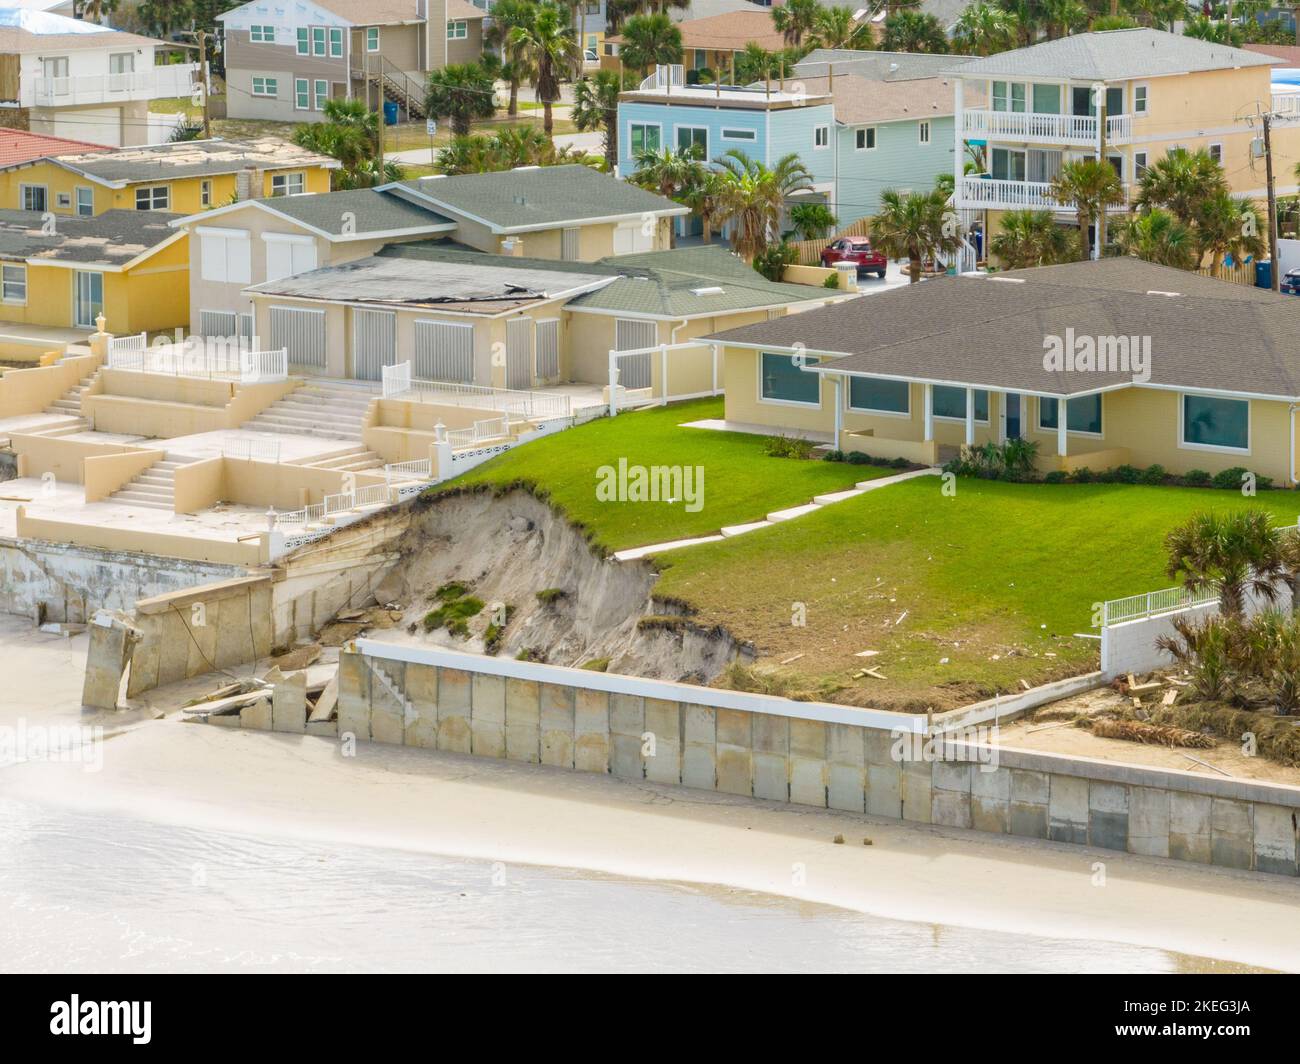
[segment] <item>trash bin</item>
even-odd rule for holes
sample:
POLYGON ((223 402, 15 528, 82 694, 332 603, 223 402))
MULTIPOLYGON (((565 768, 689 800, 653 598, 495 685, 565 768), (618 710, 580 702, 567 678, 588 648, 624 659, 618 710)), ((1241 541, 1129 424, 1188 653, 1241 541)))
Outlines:
POLYGON ((385 101, 383 105, 384 121, 386 125, 393 125, 397 124, 398 118, 398 103, 391 101, 385 101))
POLYGON ((1264 289, 1271 289, 1271 272, 1272 266, 1271 261, 1265 260, 1256 260, 1255 269, 1255 286, 1264 289))

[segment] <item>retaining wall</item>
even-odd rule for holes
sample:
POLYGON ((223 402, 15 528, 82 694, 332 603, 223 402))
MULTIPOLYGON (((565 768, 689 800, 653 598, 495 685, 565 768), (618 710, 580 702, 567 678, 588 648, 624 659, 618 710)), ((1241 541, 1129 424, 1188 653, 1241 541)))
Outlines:
POLYGON ((1296 876, 1300 789, 1114 763, 1013 750, 964 741, 950 742, 944 761, 926 753, 924 717, 785 699, 360 639, 340 656, 338 730, 361 739, 527 762, 806 805, 1224 866, 1296 876))

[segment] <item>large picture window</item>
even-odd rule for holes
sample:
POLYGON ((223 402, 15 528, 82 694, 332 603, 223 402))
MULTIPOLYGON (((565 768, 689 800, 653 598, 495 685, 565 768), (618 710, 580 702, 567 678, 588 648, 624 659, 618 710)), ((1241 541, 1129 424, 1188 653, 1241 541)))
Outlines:
MULTIPOLYGON (((820 402, 820 381, 817 374, 808 372, 795 362, 795 356, 763 352, 760 357, 760 395, 763 400, 818 406, 820 402)), ((819 360, 802 355, 803 365, 814 365, 819 360)))
MULTIPOLYGON (((1097 434, 1102 434, 1102 399, 1100 394, 1069 399, 1067 405, 1067 432, 1097 434)), ((1039 398, 1039 425, 1041 429, 1054 431, 1058 429, 1059 403, 1056 398, 1039 398)))
POLYGON ((629 128, 629 136, 630 154, 634 159, 645 152, 656 153, 661 149, 661 127, 656 124, 632 123, 629 128))
POLYGON ((881 378, 852 376, 849 382, 849 408, 858 411, 904 414, 910 413, 909 384, 905 381, 886 380, 881 378))
MULTIPOLYGON (((932 412, 934 417, 964 421, 966 417, 966 388, 936 385, 933 388, 933 399, 932 412)), ((989 418, 989 392, 977 389, 974 393, 974 417, 977 422, 987 423, 989 418)))
POLYGON ((1249 425, 1249 401, 1199 395, 1183 395, 1182 399, 1181 440, 1186 446, 1248 451, 1250 438, 1249 425))

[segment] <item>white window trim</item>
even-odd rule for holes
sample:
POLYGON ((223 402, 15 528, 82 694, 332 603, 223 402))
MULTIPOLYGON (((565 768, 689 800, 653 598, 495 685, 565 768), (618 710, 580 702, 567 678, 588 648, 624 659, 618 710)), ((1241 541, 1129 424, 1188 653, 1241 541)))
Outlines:
POLYGON ((662 150, 663 144, 663 128, 662 123, 658 122, 644 121, 632 121, 630 120, 628 124, 627 137, 627 145, 630 158, 635 159, 635 157, 632 153, 632 146, 633 142, 632 131, 633 127, 638 126, 645 128, 654 128, 658 131, 659 149, 656 150, 662 150))
POLYGON ((1206 147, 1207 154, 1214 158, 1214 154, 1213 149, 1218 148, 1218 158, 1215 160, 1221 167, 1223 163, 1223 142, 1209 142, 1206 147))
POLYGON ((278 198, 304 194, 307 192, 306 171, 285 171, 272 173, 270 177, 271 191, 271 198, 278 198), (297 177, 301 179, 302 192, 297 193, 288 191, 290 177, 297 177), (279 195, 275 194, 277 178, 281 180, 285 188, 284 192, 279 195))
POLYGON ((310 79, 302 78, 294 78, 294 110, 307 111, 311 110, 312 88, 310 79), (307 106, 300 104, 301 95, 299 92, 299 85, 306 85, 307 106))
POLYGON ((250 87, 251 95, 261 98, 278 98, 278 76, 263 76, 259 75, 250 79, 250 87), (263 82, 262 90, 258 91, 256 84, 259 80, 263 82))
POLYGON ((764 354, 772 355, 778 357, 794 357, 783 352, 777 351, 757 351, 756 380, 757 401, 761 404, 783 406, 804 409, 822 409, 824 404, 821 386, 821 378, 819 374, 812 374, 818 382, 818 400, 814 402, 768 398, 763 395, 763 382, 762 363, 764 354))
POLYGON ((310 27, 297 27, 295 33, 295 54, 299 56, 311 56, 311 34, 310 27), (306 48, 302 48, 305 40, 306 48))
POLYGON ((309 33, 309 37, 311 44, 311 57, 316 58, 329 58, 329 38, 328 27, 322 26, 311 26, 309 33), (321 51, 316 50, 318 31, 320 36, 321 51))
POLYGON ((1146 116, 1150 114, 1150 99, 1149 86, 1145 83, 1134 83, 1133 87, 1133 92, 1132 113, 1136 116, 1146 116), (1137 92, 1140 88, 1144 93, 1144 106, 1142 110, 1137 110, 1137 92))
POLYGON ((380 34, 379 27, 366 27, 364 43, 367 52, 375 53, 381 50, 380 34), (373 47, 371 43, 371 36, 372 32, 374 41, 373 47))
POLYGON ((447 40, 452 41, 468 40, 468 22, 465 20, 451 20, 447 22, 447 40), (454 33, 452 31, 458 29, 460 32, 454 33))
MULTIPOLYGON (((844 409, 848 412, 907 420, 912 418, 912 403, 911 382, 906 382, 907 410, 903 412, 853 406, 851 398, 851 382, 858 375, 849 375, 843 390, 844 396, 844 409)), ((890 380, 891 378, 877 378, 877 380, 890 380)))
POLYGON ((171 211, 171 189, 169 183, 153 185, 135 185, 135 194, 136 210, 155 211, 171 211), (166 203, 162 206, 156 206, 154 192, 158 189, 163 189, 166 194, 166 203), (148 192, 149 206, 143 208, 139 206, 141 192, 148 192))
MULTIPOLYGON (((989 417, 984 419, 974 417, 974 423, 978 425, 990 425, 993 412, 993 403, 994 389, 976 388, 969 391, 987 391, 989 398, 988 403, 989 417)), ((937 421, 958 424, 966 424, 966 416, 954 417, 934 413, 932 405, 932 420, 937 421)), ((951 387, 968 390, 959 385, 936 385, 932 387, 951 387)), ((968 399, 969 403, 974 404, 974 398, 972 394, 968 399)))
POLYGON ((312 109, 319 112, 324 110, 324 103, 330 99, 330 83, 329 79, 314 78, 311 83, 311 95, 312 109), (326 87, 323 96, 319 93, 319 88, 322 84, 326 87))
POLYGON ((48 186, 44 184, 38 184, 20 183, 19 188, 19 209, 26 210, 25 204, 27 196, 27 189, 39 189, 42 191, 45 203, 44 211, 49 209, 49 197, 48 186))
POLYGON ((73 200, 73 209, 75 214, 80 217, 94 217, 94 191, 92 186, 81 186, 79 185, 74 187, 73 200), (80 193, 85 192, 90 193, 90 214, 82 214, 80 208, 80 193))
POLYGON ((821 124, 813 127, 814 136, 813 149, 815 151, 827 150, 830 146, 830 128, 829 124, 821 124), (825 134, 825 143, 818 144, 818 136, 821 132, 825 134))
POLYGON ((1178 392, 1178 427, 1177 444, 1179 449, 1216 453, 1248 456, 1253 453, 1253 404, 1250 400, 1237 397, 1220 395, 1213 393, 1190 391, 1192 392, 1178 392), (1185 397, 1198 397, 1243 402, 1247 403, 1247 445, 1245 449, 1207 444, 1185 442, 1185 397))
MULTIPOLYGON (((1067 421, 1067 436, 1101 439, 1105 438, 1105 431, 1106 419, 1104 394, 1094 393, 1099 395, 1101 406, 1102 432, 1091 432, 1079 430, 1072 430, 1068 428, 1068 409, 1064 410, 1067 421)), ((1034 396, 1036 409, 1035 422, 1035 430, 1041 433, 1056 434, 1060 431, 1056 426, 1049 427, 1042 424, 1043 408, 1043 398, 1055 398, 1053 397, 1034 396)), ((1063 404, 1068 404, 1068 400, 1057 399, 1058 409, 1058 417, 1061 416, 1063 404)), ((1083 398, 1088 396, 1072 396, 1069 398, 1083 398)), ((1024 395, 1033 393, 1020 393, 1024 395)))
POLYGON ((342 58, 344 55, 344 39, 342 27, 330 27, 328 30, 327 40, 328 58, 342 58), (337 40, 338 52, 335 51, 335 46, 337 40))
POLYGON ((27 296, 29 289, 29 279, 28 270, 25 264, 7 262, 0 265, 4 269, 17 269, 22 271, 22 281, 24 294, 22 300, 11 299, 4 297, 3 292, 4 285, 2 272, 0 272, 0 302, 9 306, 27 306, 27 296))
POLYGON ((918 133, 918 144, 922 146, 930 146, 933 142, 933 132, 932 125, 930 120, 920 120, 917 127, 918 133), (923 130, 926 135, 922 136, 923 130))
POLYGON ((682 123, 684 124, 674 124, 673 129, 673 152, 680 150, 677 146, 679 142, 678 135, 681 130, 702 130, 705 134, 705 149, 702 158, 703 161, 707 161, 710 154, 709 135, 710 131, 708 126, 704 125, 692 124, 682 123))
POLYGON ((879 131, 878 127, 874 125, 867 126, 855 127, 854 134, 854 151, 859 152, 873 152, 878 150, 879 140, 879 131), (864 133, 869 130, 873 132, 872 143, 869 147, 864 142, 864 146, 858 146, 857 139, 859 133, 864 133))
POLYGON ((726 142, 753 143, 757 142, 757 130, 748 130, 741 127, 733 127, 729 129, 725 128, 720 129, 719 139, 726 142), (729 133, 744 133, 749 135, 739 137, 726 135, 729 133))

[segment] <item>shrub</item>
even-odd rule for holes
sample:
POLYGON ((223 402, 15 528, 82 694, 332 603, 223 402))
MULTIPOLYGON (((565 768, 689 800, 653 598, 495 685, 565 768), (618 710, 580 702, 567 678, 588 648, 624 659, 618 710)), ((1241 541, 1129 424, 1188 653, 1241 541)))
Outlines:
POLYGON ((539 603, 545 606, 552 605, 567 597, 567 590, 560 588, 552 587, 536 592, 536 597, 539 603))
POLYGON ((787 242, 783 241, 778 244, 771 244, 756 256, 753 262, 754 269, 770 281, 781 282, 786 268, 797 260, 797 250, 787 242))
POLYGON ((823 461, 842 462, 846 460, 845 452, 838 449, 833 449, 826 451, 823 455, 823 461))
POLYGON ((611 659, 608 657, 589 660, 578 667, 589 671, 606 672, 611 659))
POLYGON ((1142 475, 1142 471, 1130 464, 1122 464, 1114 470, 1114 479, 1118 482, 1128 484, 1134 484, 1138 483, 1142 475))
POLYGON ((813 442, 800 437, 788 436, 770 436, 765 438, 763 445, 764 453, 769 456, 802 459, 809 458, 814 448, 813 442))
POLYGON ((1223 470, 1212 477, 1212 486, 1219 489, 1226 489, 1239 490, 1243 483, 1243 478, 1250 472, 1244 467, 1236 466, 1223 470))
POLYGON ((1067 478, 1067 474, 1061 470, 1051 470, 1044 475, 1044 482, 1050 484, 1060 484, 1065 482, 1067 478))
POLYGON ((1182 479, 1187 486, 1208 486, 1211 482, 1211 476, 1207 471, 1199 469, 1193 469, 1184 474, 1182 479))
POLYGON ((1153 464, 1142 471, 1141 482, 1148 485, 1158 485, 1164 482, 1168 474, 1165 468, 1158 464, 1153 464))
POLYGON ((823 282, 823 287, 830 289, 839 289, 839 284, 838 271, 825 278, 823 282))
POLYGON ((465 596, 470 588, 464 583, 453 581, 440 586, 434 593, 433 598, 441 602, 448 602, 465 596))
POLYGON ((1092 470, 1088 467, 1084 466, 1073 471, 1072 478, 1075 483, 1089 483, 1094 481, 1096 477, 1092 470))
POLYGON ((430 632, 445 626, 450 633, 461 637, 469 635, 467 620, 481 612, 485 604, 481 599, 471 596, 452 599, 426 615, 423 621, 424 629, 430 632))
POLYGON ((871 464, 871 457, 865 453, 854 451, 847 454, 847 459, 848 464, 859 465, 871 464))

